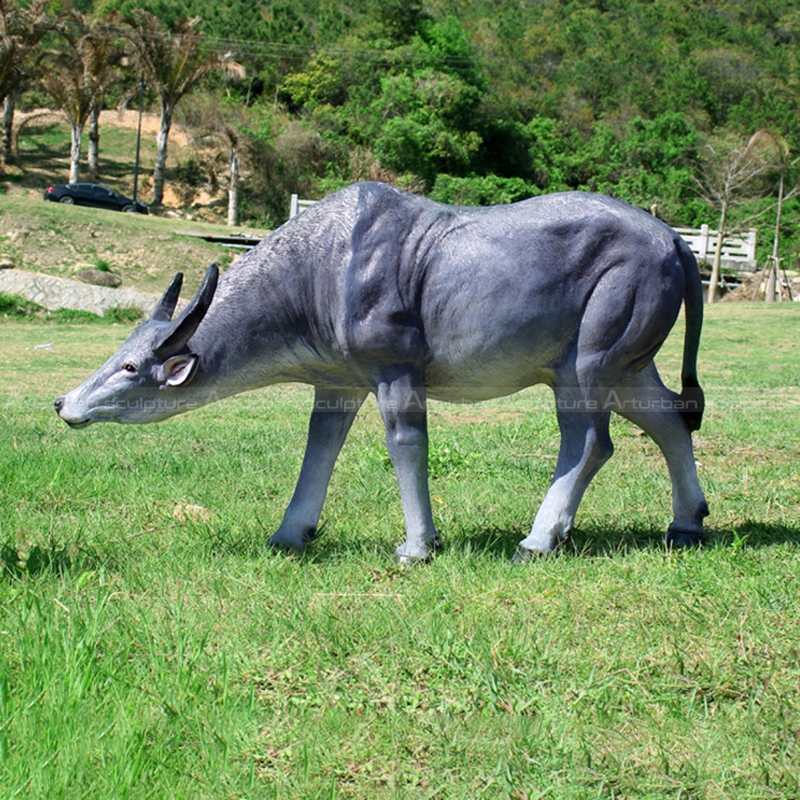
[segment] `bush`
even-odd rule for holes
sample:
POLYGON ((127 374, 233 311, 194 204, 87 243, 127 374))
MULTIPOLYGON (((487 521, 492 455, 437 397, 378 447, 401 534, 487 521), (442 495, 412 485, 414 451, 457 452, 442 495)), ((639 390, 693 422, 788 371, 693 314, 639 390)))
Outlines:
POLYGON ((0 292, 0 315, 8 317, 26 318, 44 310, 39 306, 18 295, 12 295, 0 292))
POLYGON ((103 320, 111 323, 128 324, 137 323, 141 321, 144 315, 139 309, 127 307, 119 307, 115 306, 107 310, 102 318, 103 320))
POLYGON ((62 323, 90 323, 97 322, 101 320, 99 316, 91 312, 81 310, 62 308, 51 311, 45 311, 45 315, 50 321, 62 323))
POLYGON ((24 319, 32 320, 37 319, 60 323, 95 323, 100 322, 112 324, 132 324, 141 321, 143 315, 140 309, 116 307, 111 308, 101 317, 96 314, 87 311, 63 308, 50 311, 18 295, 12 295, 0 292, 0 318, 13 319, 19 320, 24 319))
POLYGON ((539 195, 541 191, 534 185, 516 177, 504 178, 494 175, 460 178, 440 173, 429 196, 434 200, 455 205, 484 206, 515 202, 539 195))

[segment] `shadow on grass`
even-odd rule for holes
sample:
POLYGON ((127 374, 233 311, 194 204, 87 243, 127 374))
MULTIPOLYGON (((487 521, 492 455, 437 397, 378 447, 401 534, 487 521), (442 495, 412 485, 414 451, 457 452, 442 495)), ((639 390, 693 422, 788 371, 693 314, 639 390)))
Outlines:
POLYGON ((781 524, 777 524, 761 521, 748 521, 731 531, 720 532, 716 537, 721 544, 734 547, 757 548, 800 544, 800 528, 781 524))
MULTIPOLYGON (((44 189, 45 185, 66 183, 68 179, 68 166, 67 159, 69 154, 70 136, 63 123, 41 122, 40 124, 32 123, 26 126, 20 153, 13 163, 19 170, 5 174, 4 180, 25 188, 44 189)), ((132 182, 132 156, 116 153, 111 156, 106 156, 101 153, 99 167, 100 177, 97 182, 109 184, 114 188, 124 182, 132 182)), ((81 180, 89 180, 84 175, 81 180)))
POLYGON ((229 528, 221 528, 217 529, 209 527, 205 535, 204 548, 210 557, 224 557, 228 556, 247 559, 256 559, 262 556, 271 549, 267 545, 267 535, 263 532, 254 532, 233 530, 229 528))
MULTIPOLYGON (((560 547, 558 552, 566 556, 591 558, 616 556, 635 551, 665 552, 667 546, 664 541, 664 531, 650 527, 621 527, 613 528, 585 525, 575 529, 569 540, 560 547)), ((776 546, 800 544, 800 528, 764 522, 752 521, 731 530, 707 529, 702 547, 763 548, 776 546)), ((527 531, 492 528, 471 528, 445 537, 444 549, 454 549, 470 553, 485 553, 501 559, 514 557, 519 541, 526 535, 527 531)))
MULTIPOLYGON (((396 541, 388 542, 383 537, 355 539, 351 537, 338 537, 335 527, 322 525, 315 539, 301 552, 287 552, 269 544, 269 531, 255 524, 252 528, 202 526, 196 531, 207 559, 232 558, 253 561, 272 558, 300 560, 309 564, 326 564, 345 561, 373 561, 377 558, 390 562, 395 548, 403 536, 399 530, 396 541)), ((586 525, 577 529, 558 551, 559 556, 570 558, 606 558, 619 557, 631 552, 664 553, 666 549, 662 530, 651 527, 605 527, 586 525)), ((0 550, 0 570, 13 575, 63 572, 95 568, 101 560, 96 554, 81 548, 34 547, 23 562, 15 548, 5 545, 0 550)), ((474 526, 443 534, 443 545, 439 553, 467 557, 475 555, 503 561, 511 561, 526 531, 508 528, 474 526)), ((800 543, 800 529, 761 522, 750 522, 734 530, 707 530, 703 548, 761 548, 800 543)))
POLYGON ((49 574, 62 576, 72 571, 83 571, 97 567, 103 562, 95 553, 79 546, 60 547, 53 544, 44 546, 34 545, 27 553, 23 553, 9 543, 5 543, 0 548, 0 577, 10 578, 33 577, 49 574))
MULTIPOLYGON (((569 539, 558 548, 557 553, 569 557, 604 557, 621 554, 633 550, 660 550, 664 548, 662 532, 648 528, 611 529, 583 526, 573 531, 569 539)), ((527 534, 527 530, 509 530, 494 528, 474 528, 463 530, 446 539, 445 547, 469 553, 483 553, 502 559, 510 559, 516 553, 519 543, 527 534)))
MULTIPOLYGON (((338 539, 335 530, 322 526, 317 536, 302 552, 288 552, 270 546, 266 532, 249 532, 226 529, 208 530, 205 546, 209 555, 215 557, 233 556, 238 558, 257 559, 269 555, 284 556, 318 564, 351 559, 368 560, 378 557, 391 560, 394 549, 402 541, 402 532, 398 531, 396 541, 388 543, 383 539, 365 537, 359 541, 348 537, 338 539)), ((569 557, 606 557, 634 550, 663 551, 662 533, 652 529, 638 529, 616 530, 584 528, 575 532, 572 538, 559 549, 559 554, 569 557)), ((440 555, 452 554, 464 557, 479 556, 504 561, 512 559, 525 533, 519 530, 496 527, 473 527, 451 532, 444 531, 440 555)))
POLYGON ((256 561, 263 559, 288 559, 306 564, 327 565, 345 562, 373 562, 376 558, 390 564, 395 547, 400 544, 400 533, 396 542, 387 542, 385 538, 365 536, 360 539, 338 534, 334 526, 323 523, 314 537, 303 550, 289 550, 272 545, 269 540, 272 530, 255 526, 254 530, 222 528, 216 530, 208 528, 204 535, 204 548, 209 558, 232 558, 256 561))

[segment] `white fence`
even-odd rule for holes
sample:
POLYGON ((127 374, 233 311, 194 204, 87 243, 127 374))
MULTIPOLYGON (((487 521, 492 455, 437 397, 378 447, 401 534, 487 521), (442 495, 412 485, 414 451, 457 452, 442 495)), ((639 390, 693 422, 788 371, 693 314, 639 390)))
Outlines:
POLYGON ((313 205, 315 201, 312 200, 300 199, 297 194, 291 194, 290 213, 290 219, 302 211, 313 205))
MULTIPOLYGON (((755 250, 756 246, 756 230, 750 230, 746 233, 730 235, 722 241, 721 265, 726 267, 741 271, 755 271, 757 267, 755 250)), ((689 246, 699 261, 713 262, 717 250, 718 232, 710 229, 706 224, 699 229, 675 228, 689 246)))

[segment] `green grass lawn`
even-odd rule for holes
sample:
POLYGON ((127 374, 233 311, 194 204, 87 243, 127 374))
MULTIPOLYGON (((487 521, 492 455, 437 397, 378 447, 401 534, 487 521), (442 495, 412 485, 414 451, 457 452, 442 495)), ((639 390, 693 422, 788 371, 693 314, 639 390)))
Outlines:
MULTIPOLYGON (((667 552, 660 538, 671 518, 669 478, 657 447, 627 422, 616 418, 611 431, 618 451, 585 494, 572 544, 557 555, 514 567, 509 559, 531 523, 555 463, 559 438, 548 392, 541 388, 477 406, 432 405, 432 499, 445 545, 430 565, 402 571, 392 567, 391 554, 402 538, 402 513, 374 402, 363 409, 339 460, 323 516, 323 536, 301 557, 264 550, 265 537, 277 527, 299 468, 312 390, 288 385, 244 395, 152 427, 95 426, 71 431, 53 413, 52 400, 88 376, 129 333, 124 326, 0 322, 0 755, 0 798, 513 798, 799 798, 800 782, 800 305, 720 304, 708 312, 700 363, 709 409, 695 441, 701 479, 711 508, 706 546, 687 552, 667 552)), ((679 372, 681 336, 677 330, 658 359, 671 386, 679 372)))

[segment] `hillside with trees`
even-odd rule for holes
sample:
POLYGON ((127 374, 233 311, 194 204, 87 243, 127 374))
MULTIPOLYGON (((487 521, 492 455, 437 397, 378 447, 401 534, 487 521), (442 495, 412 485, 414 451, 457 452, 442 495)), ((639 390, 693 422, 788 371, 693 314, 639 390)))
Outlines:
POLYGON ((154 176, 152 203, 160 203, 160 188, 170 177, 166 148, 173 116, 193 130, 199 143, 196 171, 233 190, 234 217, 274 225, 285 219, 289 193, 314 199, 355 180, 382 179, 451 203, 480 204, 512 201, 546 192, 580 188, 612 194, 655 211, 674 226, 759 227, 761 261, 773 252, 775 231, 783 266, 794 267, 798 250, 795 152, 799 151, 800 0, 697 0, 478 0, 464 5, 453 0, 288 0, 218 3, 207 0, 76 0, 68 9, 63 2, 0 0, 0 97, 6 104, 6 139, 13 111, 44 105, 63 109, 73 129, 73 143, 98 106, 137 105, 140 80, 145 80, 144 107, 162 115, 160 176, 154 176), (780 224, 775 226, 778 195, 783 202, 780 224))

